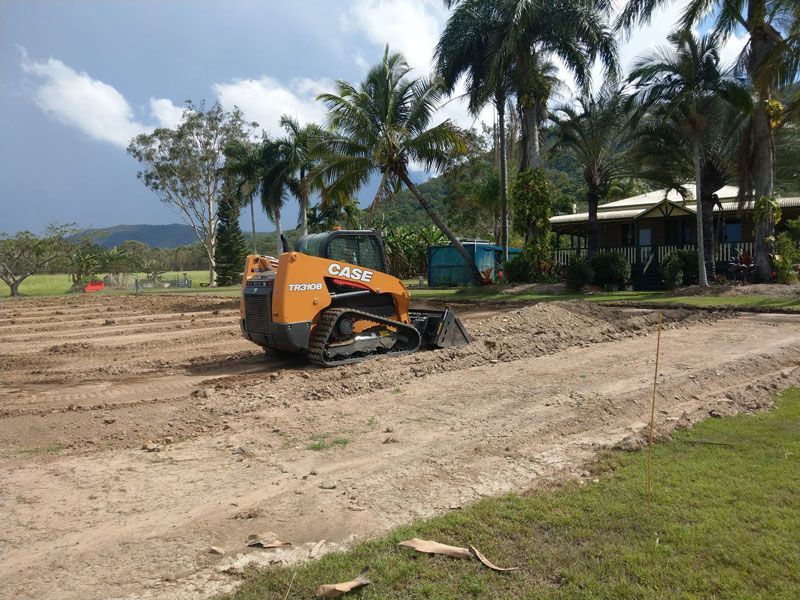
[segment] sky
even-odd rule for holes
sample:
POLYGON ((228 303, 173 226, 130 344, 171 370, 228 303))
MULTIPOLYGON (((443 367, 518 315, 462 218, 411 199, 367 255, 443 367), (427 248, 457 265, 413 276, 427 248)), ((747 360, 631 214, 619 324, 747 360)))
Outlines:
MULTIPOLYGON (((325 122, 325 108, 313 98, 331 88, 336 79, 359 82, 370 65, 380 60, 385 45, 402 52, 419 76, 430 72, 433 49, 449 14, 440 0, 229 0, 225 2, 205 0, 0 0, 2 47, 0 106, 0 231, 42 231, 49 223, 75 223, 82 227, 106 227, 118 224, 163 224, 180 222, 180 217, 137 180, 138 163, 124 151, 131 137, 177 123, 185 100, 219 102, 228 110, 236 106, 268 132, 276 133, 280 115, 289 113, 303 122, 325 122)), ((621 63, 626 69, 653 45, 662 44, 681 13, 679 2, 656 15, 651 26, 639 30, 620 44, 621 63)), ((448 117, 465 127, 478 126, 461 100, 452 100, 437 114, 437 121, 448 117)), ((744 44, 744 38, 732 38, 723 52, 723 59, 732 61, 744 44)), ((298 206, 292 203, 284 211, 283 226, 295 226, 298 206)), ((265 216, 259 214, 256 227, 261 231, 273 230, 265 216)), ((478 118, 491 124, 493 112, 487 107, 478 118)), ((563 80, 570 86, 573 79, 562 69, 563 80)), ((370 190, 364 190, 363 199, 371 198, 370 190)))

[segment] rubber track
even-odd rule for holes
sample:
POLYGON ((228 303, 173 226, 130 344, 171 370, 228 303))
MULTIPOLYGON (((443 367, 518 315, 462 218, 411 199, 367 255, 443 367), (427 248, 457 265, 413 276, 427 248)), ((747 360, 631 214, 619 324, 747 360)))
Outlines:
POLYGON ((326 310, 321 316, 319 321, 313 330, 310 337, 308 354, 310 361, 321 366, 329 367, 360 362, 375 356, 398 355, 408 354, 418 350, 421 343, 421 336, 414 326, 378 316, 368 312, 356 310, 349 308, 335 308, 326 310), (417 339, 414 349, 401 351, 390 351, 390 352, 334 361, 329 361, 324 358, 324 353, 327 348, 327 343, 339 318, 344 314, 348 313, 382 324, 413 332, 417 339))

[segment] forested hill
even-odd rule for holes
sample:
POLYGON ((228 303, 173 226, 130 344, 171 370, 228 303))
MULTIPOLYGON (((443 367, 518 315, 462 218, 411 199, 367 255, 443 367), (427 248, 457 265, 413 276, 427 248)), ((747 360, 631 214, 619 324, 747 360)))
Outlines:
POLYGON ((154 225, 139 224, 141 225, 118 225, 101 229, 87 229, 78 234, 77 237, 88 237, 101 246, 107 248, 112 248, 127 240, 132 240, 142 242, 156 248, 171 248, 191 244, 198 240, 192 228, 184 224, 154 225))

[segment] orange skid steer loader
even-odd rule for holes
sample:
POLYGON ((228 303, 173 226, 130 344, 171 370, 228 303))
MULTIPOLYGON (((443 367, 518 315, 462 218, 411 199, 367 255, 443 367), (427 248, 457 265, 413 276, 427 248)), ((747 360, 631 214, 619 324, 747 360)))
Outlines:
POLYGON ((285 240, 283 253, 277 259, 267 256, 251 255, 247 258, 240 304, 241 328, 245 338, 265 348, 305 355, 314 363, 324 366, 334 366, 362 361, 373 356, 407 354, 423 348, 445 348, 469 343, 471 338, 458 318, 450 311, 411 310, 409 292, 400 280, 386 273, 386 255, 379 232, 336 230, 303 236, 297 243, 295 251, 290 251, 285 240))

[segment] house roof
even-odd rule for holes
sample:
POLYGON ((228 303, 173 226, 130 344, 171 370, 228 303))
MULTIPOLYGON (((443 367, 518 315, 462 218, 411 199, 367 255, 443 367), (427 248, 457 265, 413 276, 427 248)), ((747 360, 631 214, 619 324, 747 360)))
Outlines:
MULTIPOLYGON (((696 210, 694 197, 689 196, 685 200, 674 190, 663 189, 604 204, 598 207, 598 221, 628 220, 645 217, 658 217, 671 214, 678 215, 694 214, 696 210)), ((736 199, 739 191, 737 186, 725 186, 716 191, 723 212, 735 212, 739 210, 753 210, 753 201, 741 203, 736 199)), ((588 212, 551 216, 551 224, 567 224, 588 222, 588 212)), ((800 197, 779 198, 779 204, 782 208, 795 207, 800 207, 800 197)), ((694 182, 684 184, 687 189, 694 189, 694 182)), ((715 206, 713 211, 720 212, 720 206, 715 206)))

